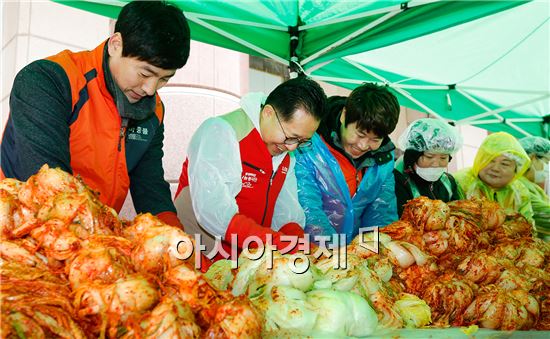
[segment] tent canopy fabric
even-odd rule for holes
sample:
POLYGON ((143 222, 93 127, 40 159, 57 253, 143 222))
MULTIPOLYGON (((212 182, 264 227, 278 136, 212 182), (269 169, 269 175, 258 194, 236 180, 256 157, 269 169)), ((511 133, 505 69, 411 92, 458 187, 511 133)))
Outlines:
MULTIPOLYGON (((469 124, 492 130, 505 130, 517 136, 530 135, 548 135, 547 124, 543 123, 550 113, 548 98, 550 94, 548 60, 549 29, 548 22, 549 12, 547 0, 530 1, 498 0, 489 1, 407 0, 252 0, 230 1, 176 0, 170 2, 182 9, 189 21, 193 39, 199 41, 258 56, 266 57, 290 65, 292 70, 306 73, 314 78, 352 89, 363 82, 370 81, 388 84, 398 96, 402 105, 426 112, 436 117, 469 124)), ((113 18, 128 1, 99 0, 83 1, 53 1, 113 18)))
POLYGON ((550 42, 549 5, 548 1, 535 1, 499 13, 431 34, 383 48, 341 58, 313 72, 318 78, 351 89, 361 82, 370 81, 389 84, 397 92, 402 105, 420 110, 445 119, 453 120, 458 124, 471 124, 493 131, 506 131, 519 137, 527 135, 548 136, 548 125, 543 123, 550 113, 550 55, 549 46, 550 42))

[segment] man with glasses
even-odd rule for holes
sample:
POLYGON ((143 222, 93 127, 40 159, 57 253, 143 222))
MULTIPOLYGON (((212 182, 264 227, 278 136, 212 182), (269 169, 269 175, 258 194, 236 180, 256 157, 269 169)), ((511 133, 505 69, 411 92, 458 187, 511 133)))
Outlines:
POLYGON ((400 108, 397 99, 387 88, 371 84, 365 84, 355 89, 348 98, 342 97, 332 97, 328 99, 328 114, 321 122, 319 130, 311 139, 311 147, 300 149, 296 154, 296 173, 298 184, 298 196, 306 216, 305 232, 315 237, 323 236, 344 235, 348 243, 357 235, 360 227, 377 226, 385 226, 397 220, 396 199, 394 188, 394 146, 388 136, 395 128, 399 117, 400 108))
POLYGON ((183 166, 175 202, 178 214, 188 233, 201 235, 201 242, 210 253, 215 247, 215 237, 219 237, 226 252, 230 253, 231 244, 241 249, 249 237, 255 236, 264 241, 270 236, 274 245, 281 249, 290 245, 280 239, 282 235, 303 236, 304 214, 297 197, 297 186, 294 171, 294 158, 287 153, 310 143, 310 139, 319 125, 325 111, 326 96, 318 84, 307 78, 296 78, 279 85, 266 97, 261 93, 250 93, 241 99, 241 108, 225 115, 208 119, 201 125, 193 136, 188 149, 188 156, 183 166))

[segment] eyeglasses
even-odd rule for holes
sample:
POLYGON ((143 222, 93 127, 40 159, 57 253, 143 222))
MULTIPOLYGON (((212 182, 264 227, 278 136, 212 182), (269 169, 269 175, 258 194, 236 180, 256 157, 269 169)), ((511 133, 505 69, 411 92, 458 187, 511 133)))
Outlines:
POLYGON ((288 137, 282 125, 281 121, 275 108, 273 108, 276 117, 280 127, 285 137, 285 139, 282 144, 289 145, 294 145, 298 144, 298 147, 302 148, 305 147, 311 146, 312 143, 310 139, 299 138, 293 137, 288 137))

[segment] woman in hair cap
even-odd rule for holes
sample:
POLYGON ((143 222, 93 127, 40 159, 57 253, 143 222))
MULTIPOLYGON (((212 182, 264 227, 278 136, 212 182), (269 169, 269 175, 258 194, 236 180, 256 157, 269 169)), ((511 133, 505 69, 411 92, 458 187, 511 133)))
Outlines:
POLYGON ((507 213, 521 213, 529 222, 533 222, 533 212, 529 192, 518 179, 528 170, 531 161, 517 139, 506 132, 498 132, 487 136, 481 145, 474 160, 473 167, 464 169, 455 173, 454 176, 462 189, 466 198, 476 197, 498 202, 507 213))
POLYGON ((400 216, 407 201, 420 196, 425 196, 431 199, 437 199, 447 202, 462 199, 463 195, 453 176, 446 172, 448 164, 453 156, 462 146, 462 139, 456 128, 441 120, 425 118, 412 122, 398 140, 398 145, 405 153, 396 163, 394 172, 395 178, 395 188, 398 212, 400 216))
POLYGON ((519 180, 529 191, 530 195, 531 203, 534 215, 535 226, 539 237, 546 239, 550 239, 550 199, 541 186, 545 184, 548 178, 548 174, 550 158, 550 140, 541 137, 531 136, 518 140, 531 160, 531 166, 519 180))
POLYGON ((550 140, 549 140, 542 137, 532 136, 521 138, 519 141, 521 145, 531 160, 531 165, 520 180, 525 183, 528 181, 538 185, 536 186, 540 188, 546 183, 548 176, 550 157, 550 140))

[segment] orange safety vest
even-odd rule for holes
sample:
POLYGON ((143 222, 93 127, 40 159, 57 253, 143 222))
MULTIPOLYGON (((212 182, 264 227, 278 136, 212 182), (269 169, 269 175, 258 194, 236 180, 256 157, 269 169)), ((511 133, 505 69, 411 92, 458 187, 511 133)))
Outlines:
MULTIPOLYGON (((124 136, 127 131, 122 126, 122 120, 115 102, 106 85, 103 69, 105 42, 93 50, 74 53, 68 50, 63 51, 56 55, 46 58, 60 65, 66 73, 70 84, 72 100, 71 104, 72 110, 69 120, 70 128, 70 138, 69 142, 71 161, 71 166, 74 175, 79 175, 90 188, 99 192, 101 201, 119 212, 127 195, 130 183, 127 166, 126 148, 124 136)), ((162 120, 164 112, 162 103, 157 93, 156 98, 155 114, 158 121, 148 133, 151 139, 162 120)), ((0 172, 0 180, 5 176, 0 172)), ((143 153, 145 149, 137 151, 143 153)))
MULTIPOLYGON (((239 212, 254 220, 258 224, 270 229, 276 202, 285 180, 290 164, 290 156, 286 155, 276 171, 273 170, 272 157, 265 145, 258 131, 253 127, 252 123, 244 111, 238 110, 220 117, 227 121, 236 130, 236 134, 242 136, 239 143, 242 171, 241 177, 242 183, 242 189, 236 197, 236 202, 239 208, 239 212)), ((182 189, 189 185, 188 170, 188 158, 183 165, 176 196, 180 193, 182 189)))
POLYGON ((323 141, 327 147, 330 152, 334 157, 337 161, 339 165, 348 187, 349 188, 350 196, 353 197, 363 178, 364 172, 367 169, 357 169, 350 161, 347 157, 334 148, 327 142, 322 138, 323 141))

